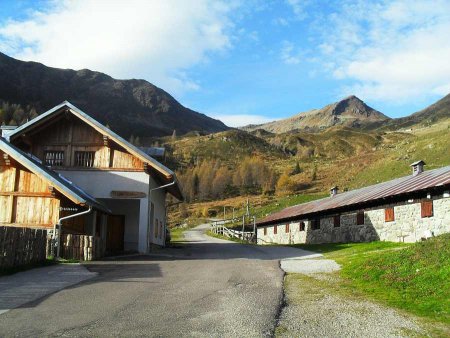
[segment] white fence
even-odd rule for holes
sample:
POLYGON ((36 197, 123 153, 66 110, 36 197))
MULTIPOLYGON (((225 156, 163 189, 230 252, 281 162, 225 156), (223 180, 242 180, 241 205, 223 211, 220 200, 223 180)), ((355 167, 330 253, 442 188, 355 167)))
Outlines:
POLYGON ((228 228, 224 225, 231 222, 231 220, 223 220, 221 221, 217 221, 213 222, 211 226, 211 230, 213 233, 222 235, 228 237, 232 238, 236 238, 249 242, 251 242, 255 243, 256 241, 256 234, 255 232, 247 231, 241 231, 228 228))

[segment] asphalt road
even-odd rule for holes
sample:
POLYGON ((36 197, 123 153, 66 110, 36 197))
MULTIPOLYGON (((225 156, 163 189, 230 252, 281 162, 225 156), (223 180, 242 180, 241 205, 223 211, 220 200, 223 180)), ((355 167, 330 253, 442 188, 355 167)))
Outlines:
POLYGON ((94 262, 86 266, 90 271, 99 273, 97 277, 65 289, 0 315, 0 336, 122 336, 193 337, 263 337, 272 335, 281 301, 283 273, 279 267, 279 259, 308 255, 308 252, 292 248, 249 246, 207 237, 203 232, 207 226, 201 226, 186 233, 186 244, 181 248, 164 250, 160 256, 140 256, 110 261, 94 262))

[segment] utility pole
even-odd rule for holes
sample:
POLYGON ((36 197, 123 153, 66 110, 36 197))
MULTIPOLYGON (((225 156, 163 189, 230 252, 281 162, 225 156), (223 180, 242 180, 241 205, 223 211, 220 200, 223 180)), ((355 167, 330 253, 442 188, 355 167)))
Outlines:
POLYGON ((245 223, 245 215, 243 215, 242 222, 242 240, 244 240, 245 223))
POLYGON ((232 214, 233 220, 234 223, 235 215, 235 209, 233 206, 232 210, 232 214))
POLYGON ((226 207, 224 205, 223 213, 223 217, 225 222, 226 216, 226 207))
POLYGON ((250 215, 249 208, 249 199, 247 199, 246 210, 246 214, 249 218, 250 215))
POLYGON ((253 234, 255 241, 255 243, 257 243, 256 238, 257 238, 256 227, 256 216, 253 216, 253 232, 254 236, 253 234))

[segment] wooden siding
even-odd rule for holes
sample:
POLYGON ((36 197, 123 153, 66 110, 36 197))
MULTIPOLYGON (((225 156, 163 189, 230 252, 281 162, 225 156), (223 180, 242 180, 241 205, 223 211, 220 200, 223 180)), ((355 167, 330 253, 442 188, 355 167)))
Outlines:
POLYGON ((106 137, 86 123, 69 113, 63 113, 36 129, 34 133, 29 134, 22 138, 22 142, 17 141, 16 144, 24 150, 31 153, 44 162, 45 152, 50 151, 64 151, 64 165, 61 167, 53 167, 53 169, 69 169, 74 168, 78 169, 129 170, 135 170, 144 171, 144 165, 142 161, 136 157, 130 154, 124 149, 106 137), (75 152, 95 152, 94 163, 93 167, 85 168, 76 166, 75 156, 75 152))
MULTIPOLYGON (((8 225, 50 228, 57 222, 59 215, 60 199, 54 196, 49 189, 48 183, 19 165, 13 160, 10 166, 0 165, 0 225, 8 225)), ((0 156, 4 156, 1 151, 0 156)))

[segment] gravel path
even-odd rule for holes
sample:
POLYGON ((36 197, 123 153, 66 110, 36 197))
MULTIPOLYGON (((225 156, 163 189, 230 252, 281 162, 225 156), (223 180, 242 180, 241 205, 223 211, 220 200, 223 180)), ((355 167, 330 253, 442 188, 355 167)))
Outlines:
MULTIPOLYGON (((280 337, 402 337, 421 336, 425 333, 410 316, 404 315, 394 309, 371 302, 353 295, 345 295, 332 288, 339 280, 333 274, 325 273, 312 274, 310 268, 305 268, 306 274, 288 274, 285 278, 285 297, 286 305, 281 312, 276 333, 280 337)), ((329 262, 323 264, 323 260, 317 260, 315 264, 319 267, 329 267, 329 262)), ((314 262, 310 262, 309 267, 314 266, 314 262)))

